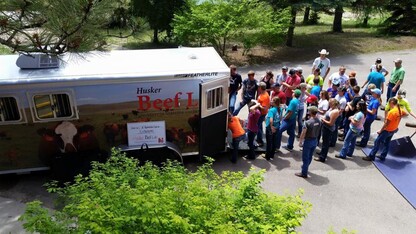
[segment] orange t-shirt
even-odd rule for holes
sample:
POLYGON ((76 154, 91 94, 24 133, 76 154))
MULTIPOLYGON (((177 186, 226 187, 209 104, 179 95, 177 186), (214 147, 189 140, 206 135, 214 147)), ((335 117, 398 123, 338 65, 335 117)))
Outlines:
POLYGON ((257 100, 261 106, 262 106, 266 109, 262 109, 261 112, 262 115, 266 115, 267 114, 270 107, 270 97, 268 93, 267 92, 263 92, 265 93, 259 95, 257 99, 257 100))
POLYGON ((232 120, 228 122, 228 128, 231 130, 232 134, 232 138, 236 138, 241 136, 245 134, 245 130, 242 127, 240 123, 240 119, 236 116, 234 116, 230 119, 232 120))
POLYGON ((404 116, 406 112, 404 110, 400 110, 400 113, 398 107, 395 107, 388 112, 387 116, 387 120, 389 120, 390 121, 388 125, 386 126, 385 130, 391 132, 391 131, 395 131, 398 127, 400 122, 401 116, 404 116))

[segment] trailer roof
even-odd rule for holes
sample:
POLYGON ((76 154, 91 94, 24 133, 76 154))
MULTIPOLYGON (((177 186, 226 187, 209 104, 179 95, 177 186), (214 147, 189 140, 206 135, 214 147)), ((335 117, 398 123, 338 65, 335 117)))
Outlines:
POLYGON ((134 78, 165 77, 194 78, 198 79, 227 74, 229 70, 226 64, 212 47, 205 47, 201 48, 186 48, 164 49, 140 50, 116 50, 108 52, 90 52, 81 56, 70 54, 63 55, 61 64, 59 68, 39 69, 21 69, 15 65, 18 55, 8 55, 0 56, 0 84, 20 84, 87 80, 97 80, 119 78, 134 78))

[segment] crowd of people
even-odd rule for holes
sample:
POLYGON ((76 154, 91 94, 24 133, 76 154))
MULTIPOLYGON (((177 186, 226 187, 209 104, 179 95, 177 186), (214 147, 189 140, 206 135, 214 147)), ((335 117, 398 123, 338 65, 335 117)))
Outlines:
POLYGON ((249 71, 245 80, 237 71, 237 66, 230 65, 230 73, 228 126, 232 134, 232 142, 233 150, 231 161, 236 164, 240 140, 247 139, 247 144, 249 148, 247 159, 256 160, 255 148, 266 145, 266 153, 262 155, 268 160, 272 160, 281 147, 290 152, 294 149, 295 138, 298 138, 298 144, 302 151, 303 164, 300 172, 296 176, 308 178, 308 168, 312 160, 325 163, 329 148, 335 146, 337 141, 343 142, 342 149, 334 156, 341 159, 354 156, 355 147, 366 147, 370 138, 372 123, 376 120, 382 120, 378 115, 379 109, 384 110, 384 125, 377 131, 378 136, 370 153, 363 160, 371 161, 378 157, 382 162, 386 158, 390 142, 399 125, 401 118, 408 114, 416 118, 410 107, 409 102, 405 99, 406 91, 400 88, 404 81, 405 73, 401 59, 394 60, 394 67, 390 73, 382 64, 382 58, 376 58, 375 64, 371 66, 365 82, 360 86, 356 80, 357 73, 352 71, 347 74, 345 66, 340 66, 337 72, 330 74, 331 64, 326 49, 319 50, 319 56, 314 60, 310 74, 305 77, 301 67, 294 68, 282 67, 280 73, 276 77, 272 71, 268 71, 258 80, 254 71, 249 71), (241 109, 247 105, 249 109, 246 124, 238 116, 241 109), (282 135, 286 132, 288 136, 287 141, 282 147, 282 135), (241 90, 241 101, 237 101, 237 96, 241 90), (328 89, 322 88, 327 81, 328 89), (382 95, 386 95, 383 105, 382 95), (320 151, 315 150, 320 145, 320 151), (377 155, 379 148, 382 152, 377 155))

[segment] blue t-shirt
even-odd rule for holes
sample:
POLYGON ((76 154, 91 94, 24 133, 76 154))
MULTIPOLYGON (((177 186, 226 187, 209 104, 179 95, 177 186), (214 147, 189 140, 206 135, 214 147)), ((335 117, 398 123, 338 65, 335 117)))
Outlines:
POLYGON ((274 107, 274 106, 269 109, 267 114, 266 117, 266 127, 270 126, 270 118, 273 118, 273 127, 278 128, 280 127, 280 124, 281 114, 283 110, 279 107, 280 108, 280 112, 279 113, 277 107, 274 107))
POLYGON ((310 93, 313 95, 315 95, 319 100, 321 88, 318 84, 317 86, 313 86, 310 93))
POLYGON ((292 114, 289 119, 290 120, 296 119, 298 111, 298 107, 300 103, 300 102, 297 98, 293 98, 290 102, 288 107, 286 111, 286 113, 290 111, 292 111, 292 114))
POLYGON ((368 84, 372 84, 371 83, 375 84, 378 89, 381 89, 381 85, 384 81, 385 83, 385 78, 383 74, 378 72, 371 72, 368 76, 367 81, 368 79, 368 84))
MULTIPOLYGON (((378 110, 378 109, 380 105, 379 100, 375 98, 371 98, 370 102, 367 108, 368 110, 372 110, 374 109, 378 110)), ((377 110, 376 112, 373 116, 372 114, 368 112, 367 115, 366 119, 369 121, 371 120, 371 121, 375 119, 376 119, 377 114, 377 110)))

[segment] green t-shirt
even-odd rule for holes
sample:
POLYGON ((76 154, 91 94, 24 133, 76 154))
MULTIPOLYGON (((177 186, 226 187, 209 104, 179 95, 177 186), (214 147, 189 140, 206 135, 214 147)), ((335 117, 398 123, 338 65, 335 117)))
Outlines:
POLYGON ((404 77, 405 73, 405 69, 404 71, 403 67, 399 67, 401 68, 394 68, 391 74, 390 83, 396 84, 400 79, 403 82, 404 77))

